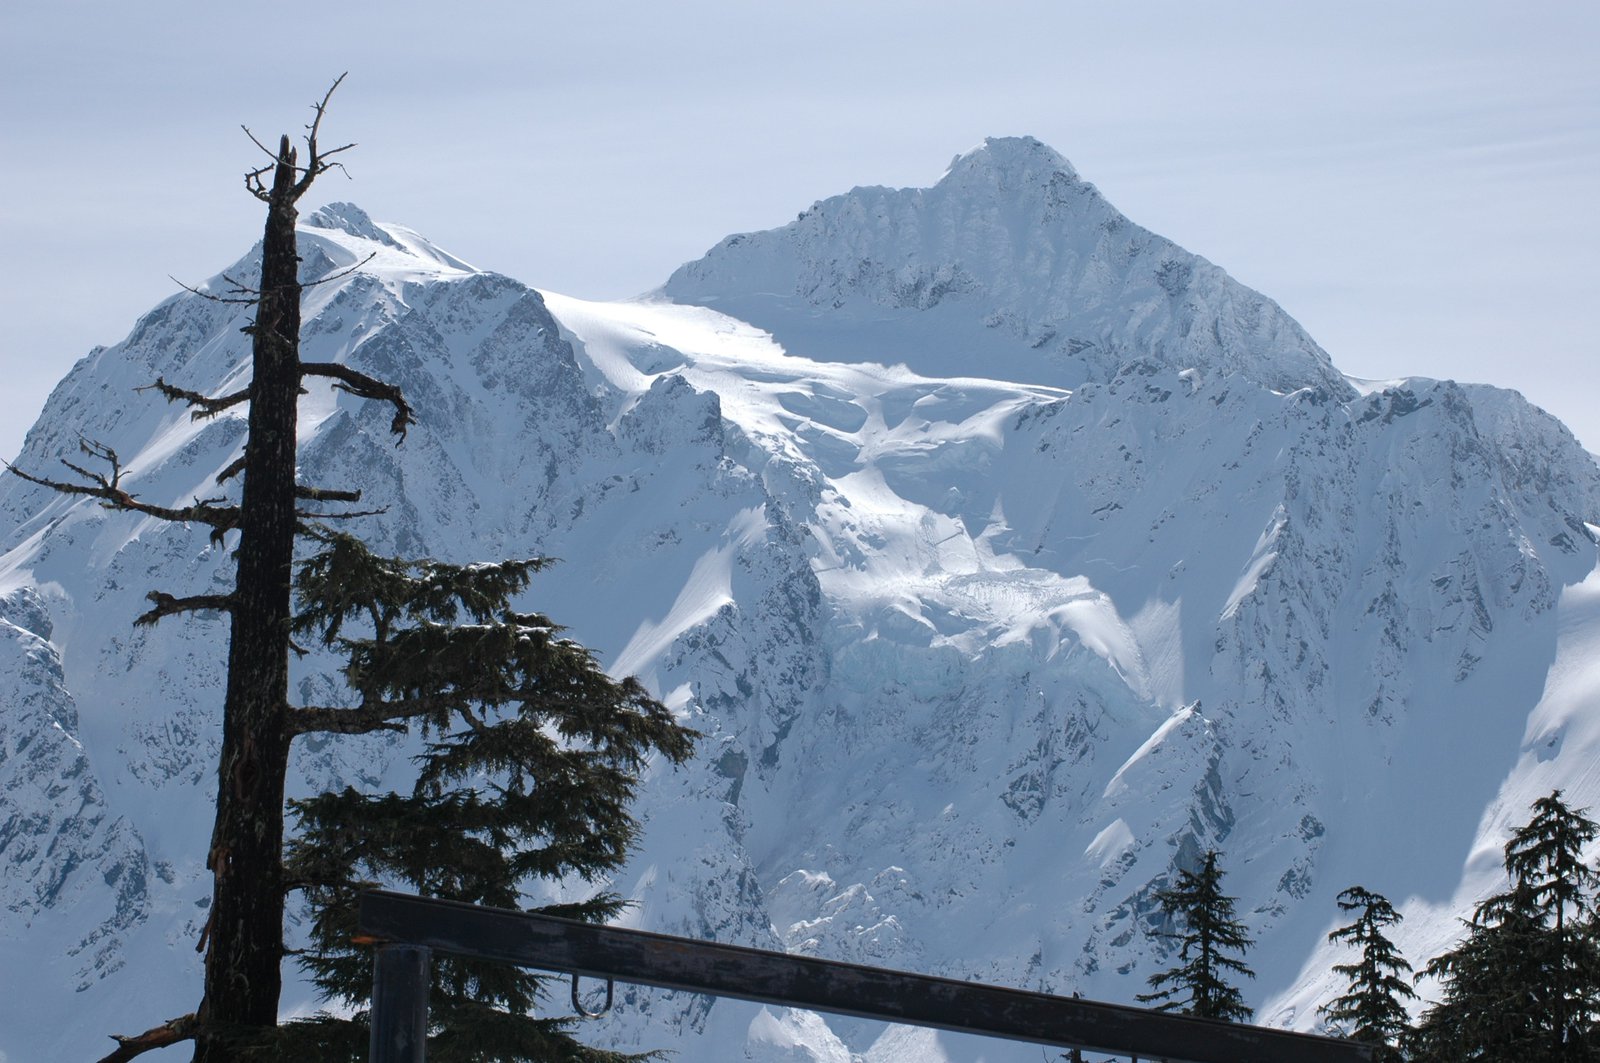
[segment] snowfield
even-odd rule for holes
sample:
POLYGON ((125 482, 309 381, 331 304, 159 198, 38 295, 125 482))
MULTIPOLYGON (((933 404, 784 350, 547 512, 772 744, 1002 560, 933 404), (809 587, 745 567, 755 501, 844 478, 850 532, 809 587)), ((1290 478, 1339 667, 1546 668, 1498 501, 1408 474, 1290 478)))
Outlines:
MULTIPOLYGON (((1500 884, 1500 845, 1534 799, 1559 786, 1576 806, 1600 807, 1600 469, 1563 426, 1512 392, 1437 380, 1353 381, 1272 301, 1125 218, 1051 149, 1025 138, 987 141, 927 189, 863 188, 816 204, 783 229, 730 237, 637 302, 585 302, 476 270, 412 232, 337 203, 302 219, 306 277, 349 275, 307 290, 303 358, 345 362, 402 386, 420 422, 396 449, 383 411, 319 387, 302 404, 302 478, 365 491, 363 532, 385 550, 461 561, 543 553, 562 561, 535 581, 529 598, 622 673, 637 674, 705 736, 690 766, 652 771, 637 809, 646 827, 636 857, 610 885, 635 901, 627 926, 1128 1003, 1170 959, 1153 893, 1214 846, 1252 934, 1256 1021, 1310 1031, 1333 994, 1335 894, 1355 883, 1386 894, 1406 918, 1395 939, 1417 966, 1455 940, 1459 917, 1500 884)), ((207 594, 227 582, 227 555, 204 531, 109 512, 7 477, 0 484, 0 1059, 79 1059, 196 1004, 225 626, 203 616, 132 629, 147 590, 207 594)), ((208 494, 243 442, 237 409, 202 423, 136 389, 157 377, 216 395, 248 379, 242 308, 180 294, 150 311, 122 343, 90 352, 56 389, 18 464, 54 476, 84 436, 116 447, 131 491, 169 505, 208 494)), ((620 986, 616 1011, 586 1028, 596 1042, 710 1063, 1034 1063, 1040 1049, 620 986)), ((299 745, 292 789, 409 786, 406 742, 375 736, 299 745)), ((328 659, 297 663, 297 693, 309 701, 343 696, 328 659)), ((530 902, 592 888, 549 882, 530 902)), ((296 981, 285 1012, 316 1004, 296 981)))

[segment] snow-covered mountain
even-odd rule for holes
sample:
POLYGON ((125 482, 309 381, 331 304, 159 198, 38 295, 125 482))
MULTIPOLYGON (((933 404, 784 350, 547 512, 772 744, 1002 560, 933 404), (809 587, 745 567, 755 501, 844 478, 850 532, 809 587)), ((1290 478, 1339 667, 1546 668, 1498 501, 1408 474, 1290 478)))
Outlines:
MULTIPOLYGON (((691 766, 653 773, 638 808, 647 825, 638 855, 612 885, 638 902, 626 920, 649 929, 1126 1002, 1167 959, 1151 895, 1207 847, 1219 848, 1252 933, 1258 1020, 1308 1030, 1331 994, 1333 895, 1355 882, 1387 894, 1407 916, 1398 941, 1418 961, 1449 944, 1461 914, 1498 883, 1499 845, 1533 798, 1561 785, 1578 805, 1600 806, 1600 470, 1560 424, 1510 391, 1431 380, 1351 381, 1280 308, 1208 263, 1128 221, 1048 147, 1013 138, 963 154, 931 189, 862 188, 817 204, 783 229, 730 237, 646 299, 605 305, 537 291, 453 258, 410 231, 337 204, 304 218, 300 238, 308 278, 372 259, 348 277, 306 290, 304 356, 346 362, 403 386, 420 423, 396 449, 383 412, 320 388, 304 399, 302 476, 388 508, 361 531, 391 551, 463 560, 545 552, 564 561, 537 579, 530 596, 621 673, 636 673, 706 736, 691 766)), ((5 477, 0 494, 0 1060, 91 1058, 105 1038, 190 1010, 196 998, 224 626, 200 618, 132 629, 149 589, 199 594, 227 580, 227 553, 194 529, 109 512, 5 477)), ((87 436, 117 449, 131 490, 160 503, 203 497, 242 444, 238 415, 200 423, 137 388, 156 378, 218 394, 249 374, 241 308, 180 294, 148 313, 123 343, 89 353, 55 390, 18 463, 48 473, 87 436)), ((592 1036, 625 1047, 670 1047, 694 1061, 1033 1061, 1038 1049, 632 989, 592 1036)), ((385 736, 299 746, 294 787, 405 784, 407 747, 385 736)), ((308 701, 339 696, 326 660, 296 665, 308 701)), ((297 985, 285 1006, 313 1006, 297 985)))

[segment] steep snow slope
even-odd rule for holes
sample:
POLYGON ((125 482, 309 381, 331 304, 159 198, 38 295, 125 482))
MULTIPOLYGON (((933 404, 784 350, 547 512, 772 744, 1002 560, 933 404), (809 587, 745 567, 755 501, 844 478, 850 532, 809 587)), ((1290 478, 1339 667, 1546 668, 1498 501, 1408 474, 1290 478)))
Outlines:
MULTIPOLYGON (((1134 361, 1108 382, 1065 392, 987 380, 922 378, 901 367, 811 362, 778 349, 766 335, 701 308, 668 304, 605 306, 546 296, 598 375, 625 389, 624 363, 662 365, 723 397, 723 412, 759 450, 744 460, 815 535, 814 565, 830 609, 830 680, 821 712, 796 724, 800 769, 739 800, 770 843, 753 857, 785 946, 826 955, 1127 1000, 1159 959, 1150 896, 1174 866, 1219 845, 1263 947, 1256 952, 1264 1019, 1314 1027, 1314 1005, 1333 993, 1320 940, 1333 923, 1333 894, 1358 880, 1388 892, 1413 916, 1405 940, 1427 955, 1455 931, 1454 917, 1495 883, 1481 872, 1529 801, 1557 784, 1592 794, 1592 738, 1567 749, 1548 735, 1592 716, 1596 671, 1580 646, 1595 637, 1586 579, 1594 570, 1595 471, 1561 427, 1510 394, 1422 380, 1397 383, 1342 404, 1318 387, 1280 394, 1245 379, 1134 361), (1558 654, 1566 691, 1557 709, 1530 713, 1558 654)), ((872 1034, 835 1021, 848 1047, 871 1058, 928 1058, 926 1044, 870 1055, 872 1034)))
MULTIPOLYGON (((1409 916, 1400 942, 1418 959, 1447 943, 1458 915, 1496 884, 1498 845, 1532 798, 1560 784, 1581 804, 1599 805, 1600 471, 1560 425, 1512 393, 1436 381, 1352 382, 1270 301, 1122 218, 1047 147, 991 140, 926 190, 862 189, 817 205, 784 230, 729 238, 646 302, 602 305, 529 290, 341 204, 304 221, 305 271, 320 277, 377 252, 354 276, 307 290, 306 357, 346 361, 404 386, 421 422, 396 449, 381 413, 326 390, 305 399, 303 476, 326 485, 359 484, 387 513, 362 529, 391 550, 460 559, 540 552, 563 557, 531 596, 622 672, 638 673, 706 735, 691 767, 652 774, 639 808, 647 826, 638 856, 613 884, 638 902, 626 921, 651 929, 1125 1001, 1167 960, 1151 894, 1206 847, 1220 847, 1257 944, 1251 993, 1264 1021, 1314 1029, 1316 1005, 1334 992, 1323 942, 1338 890, 1357 881, 1388 894, 1409 916)), ((192 1007, 216 712, 220 629, 207 621, 166 621, 154 634, 128 627, 149 588, 197 594, 225 577, 226 556, 202 534, 71 503, 10 478, 0 483, 1 856, 7 919, 0 938, 0 1050, 14 1059, 86 1057, 103 1037, 192 1007)), ((56 390, 20 461, 44 471, 86 435, 117 447, 134 491, 169 502, 204 493, 241 444, 236 416, 198 424, 129 390, 156 377, 216 393, 247 373, 235 308, 181 295, 148 314, 123 344, 91 353, 56 390)), ((1038 1050, 637 990, 592 1035, 620 1046, 673 1047, 695 1060, 1035 1060, 1038 1050)), ((406 746, 377 738, 299 748, 294 787, 404 785, 406 746)), ((306 660, 296 680, 307 699, 340 696, 323 660, 306 660)))

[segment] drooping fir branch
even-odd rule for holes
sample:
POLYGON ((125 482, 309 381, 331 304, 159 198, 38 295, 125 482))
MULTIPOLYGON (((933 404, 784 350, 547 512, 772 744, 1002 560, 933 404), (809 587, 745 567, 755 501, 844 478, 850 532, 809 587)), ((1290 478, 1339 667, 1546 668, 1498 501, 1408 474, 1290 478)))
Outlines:
POLYGON ((542 614, 515 611, 510 602, 550 560, 537 558, 465 566, 379 557, 353 536, 324 529, 314 532, 325 548, 302 563, 296 580, 301 602, 294 629, 340 647, 346 656, 345 677, 360 702, 352 708, 308 707, 294 712, 291 725, 297 734, 321 730, 358 734, 391 722, 421 721, 435 732, 459 725, 478 733, 485 727, 475 712, 515 709, 536 714, 562 738, 585 742, 613 756, 664 737, 664 711, 634 679, 611 680, 584 646, 560 636, 561 628, 542 614), (368 626, 363 637, 344 638, 346 623, 359 620, 368 626))
MULTIPOLYGON (((311 733, 364 734, 378 731, 407 732, 411 721, 426 721, 437 728, 447 728, 452 717, 475 731, 484 727, 471 708, 479 701, 470 690, 456 689, 443 694, 373 700, 351 708, 322 706, 308 706, 292 709, 290 715, 290 730, 297 735, 311 733)), ((530 689, 522 691, 495 691, 498 700, 534 703, 542 694, 539 690, 530 689)))
MULTIPOLYGON (((296 581, 300 604, 296 622, 297 631, 317 634, 326 646, 338 644, 346 621, 359 618, 373 624, 366 641, 381 644, 389 639, 394 624, 408 617, 423 623, 452 624, 463 615, 483 625, 509 612, 511 600, 527 588, 533 575, 554 562, 550 558, 536 558, 464 565, 383 557, 372 552, 358 538, 326 528, 310 529, 307 536, 322 545, 320 550, 300 564, 296 581)), ((523 619, 555 632, 560 629, 545 618, 529 614, 523 619)))

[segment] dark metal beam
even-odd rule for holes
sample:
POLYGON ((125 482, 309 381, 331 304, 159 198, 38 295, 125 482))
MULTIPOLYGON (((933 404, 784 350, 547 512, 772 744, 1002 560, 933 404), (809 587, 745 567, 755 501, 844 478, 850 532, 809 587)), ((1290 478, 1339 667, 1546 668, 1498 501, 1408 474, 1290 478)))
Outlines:
POLYGON ((430 949, 419 945, 383 943, 376 948, 374 959, 374 986, 371 1031, 369 1046, 369 1063, 424 1063, 425 1058, 430 972, 430 949))
POLYGON ((1183 1063, 1368 1063, 1370 1047, 1323 1037, 857 965, 381 891, 361 895, 358 927, 363 936, 546 970, 1009 1039, 1183 1063))

